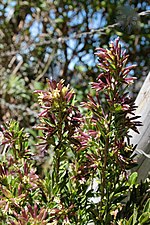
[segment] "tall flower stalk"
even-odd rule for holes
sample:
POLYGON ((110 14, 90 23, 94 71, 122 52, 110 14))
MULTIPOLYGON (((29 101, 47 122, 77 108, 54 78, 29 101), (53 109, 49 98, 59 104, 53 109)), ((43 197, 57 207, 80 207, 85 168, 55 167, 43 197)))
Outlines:
MULTIPOLYGON (((90 218, 97 224, 108 224, 113 221, 113 217, 121 208, 121 200, 123 200, 128 190, 128 175, 127 171, 133 167, 135 163, 131 157, 134 148, 129 141, 129 130, 131 129, 138 133, 137 126, 141 125, 141 123, 137 121, 138 117, 134 115, 135 106, 127 91, 128 86, 134 81, 135 77, 128 77, 130 71, 135 68, 135 65, 130 66, 126 66, 128 58, 127 54, 121 50, 121 46, 119 43, 119 39, 116 39, 115 43, 110 44, 110 50, 106 49, 98 48, 96 54, 98 56, 100 72, 96 82, 92 82, 92 87, 95 91, 95 95, 93 98, 89 93, 88 102, 81 104, 88 108, 90 113, 87 125, 87 117, 85 120, 86 135, 88 136, 84 145, 88 150, 85 156, 91 159, 91 164, 97 166, 94 175, 97 185, 97 190, 95 194, 100 199, 98 203, 94 203, 94 207, 90 204, 90 218), (94 137, 90 134, 95 134, 94 137)), ((81 140, 85 137, 83 136, 78 138, 81 140)))

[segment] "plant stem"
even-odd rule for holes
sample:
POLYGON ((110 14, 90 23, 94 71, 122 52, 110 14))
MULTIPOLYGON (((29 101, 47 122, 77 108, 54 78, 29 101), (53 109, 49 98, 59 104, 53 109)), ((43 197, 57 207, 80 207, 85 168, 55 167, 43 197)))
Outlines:
POLYGON ((108 152, 109 142, 109 138, 107 134, 106 139, 104 151, 103 158, 103 163, 104 163, 102 168, 101 179, 101 200, 99 205, 100 213, 100 221, 103 221, 102 214, 103 201, 105 193, 106 183, 106 174, 107 164, 108 152))

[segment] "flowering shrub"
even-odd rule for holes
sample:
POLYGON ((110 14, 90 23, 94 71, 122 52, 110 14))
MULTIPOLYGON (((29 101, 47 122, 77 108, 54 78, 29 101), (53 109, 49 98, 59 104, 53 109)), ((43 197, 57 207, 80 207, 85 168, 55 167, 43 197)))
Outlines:
POLYGON ((110 50, 106 49, 98 48, 96 54, 99 60, 100 75, 98 76, 97 81, 92 83, 91 86, 95 93, 93 96, 89 93, 87 102, 82 102, 78 108, 74 91, 61 80, 57 83, 53 80, 48 81, 48 90, 44 91, 40 90, 36 91, 41 109, 39 116, 40 123, 34 128, 42 132, 38 139, 34 152, 31 151, 28 136, 22 129, 20 130, 17 122, 12 121, 2 126, 1 139, 0 190, 0 217, 3 224, 22 225, 26 224, 31 225, 44 224, 69 224, 73 225, 98 224, 104 225, 113 224, 125 225, 136 224, 149 224, 150 218, 150 212, 149 185, 148 181, 140 184, 137 183, 137 173, 129 174, 130 169, 136 164, 134 160, 131 156, 135 147, 130 144, 129 128, 138 133, 137 127, 142 124, 137 121, 138 117, 134 115, 135 106, 133 101, 129 96, 127 92, 127 87, 134 81, 135 77, 128 77, 129 72, 136 66, 126 66, 128 57, 125 52, 122 52, 118 39, 110 45, 110 50), (79 111, 81 107, 86 109, 83 114, 79 111))

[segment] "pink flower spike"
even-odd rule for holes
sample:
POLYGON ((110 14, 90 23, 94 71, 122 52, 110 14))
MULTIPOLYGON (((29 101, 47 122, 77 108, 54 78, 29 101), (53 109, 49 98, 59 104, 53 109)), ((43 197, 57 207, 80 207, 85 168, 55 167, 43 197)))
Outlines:
POLYGON ((119 36, 117 39, 116 37, 115 49, 118 50, 119 36))
MULTIPOLYGON (((126 50, 125 49, 122 53, 123 58, 126 54, 126 50)), ((128 56, 128 55, 127 54, 127 56, 128 56)))
POLYGON ((72 92, 68 91, 65 97, 65 100, 66 98, 67 102, 71 102, 69 101, 73 98, 74 94, 75 93, 70 93, 72 92))
POLYGON ((105 59, 106 57, 106 53, 102 52, 98 53, 95 53, 95 55, 96 55, 100 58, 105 59))
MULTIPOLYGON (((124 62, 126 59, 126 62, 129 57, 129 55, 124 55, 126 56, 123 56, 122 62, 124 62)), ((123 54, 122 53, 122 55, 123 55, 123 54)))
POLYGON ((121 77, 125 77, 130 71, 131 70, 124 70, 124 72, 122 72, 121 77))
POLYGON ((108 52, 107 51, 107 50, 103 48, 99 48, 101 47, 97 48, 96 47, 96 51, 108 52))
POLYGON ((91 95, 88 95, 88 99, 94 104, 95 107, 96 105, 96 103, 91 95))
POLYGON ((125 78, 125 82, 128 84, 133 83, 133 79, 134 80, 138 79, 136 77, 132 77, 130 78, 125 78))
POLYGON ((62 80, 61 79, 57 86, 58 89, 61 90, 62 90, 64 81, 62 80))
POLYGON ((125 103, 122 107, 123 110, 126 111, 124 110, 129 110, 130 108, 130 106, 126 104, 125 103))
POLYGON ((73 116, 73 120, 77 121, 78 122, 82 122, 82 118, 74 117, 73 116))
POLYGON ((28 220, 28 216, 26 210, 23 209, 22 212, 23 218, 27 221, 28 220))
POLYGON ((30 204, 28 205, 28 209, 34 219, 34 212, 30 204))
POLYGON ((38 217, 38 219, 42 220, 42 221, 46 218, 47 214, 47 213, 46 209, 42 208, 40 211, 40 213, 38 217))
POLYGON ((34 205, 34 215, 33 213, 34 217, 35 218, 36 218, 38 209, 36 202, 34 205))
POLYGON ((138 66, 136 65, 132 65, 130 66, 129 66, 123 69, 123 71, 128 70, 130 71, 131 70, 135 68, 136 67, 138 66))
POLYGON ((34 93, 45 93, 45 91, 41 90, 35 90, 34 93))
POLYGON ((117 53, 120 59, 121 53, 121 47, 119 43, 118 46, 117 53))
POLYGON ((56 89, 57 85, 57 82, 54 80, 48 80, 48 82, 50 90, 51 91, 55 89, 56 89))
POLYGON ((90 130, 88 131, 89 133, 92 137, 96 137, 96 136, 98 132, 94 130, 90 130))
POLYGON ((48 111, 46 108, 45 110, 38 114, 39 117, 43 117, 46 116, 46 115, 48 111))

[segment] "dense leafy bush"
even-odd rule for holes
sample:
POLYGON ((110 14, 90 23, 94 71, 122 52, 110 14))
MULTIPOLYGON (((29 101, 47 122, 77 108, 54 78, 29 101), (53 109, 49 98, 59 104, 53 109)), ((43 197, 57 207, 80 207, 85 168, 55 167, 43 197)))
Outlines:
POLYGON ((99 61, 100 74, 96 82, 91 83, 92 92, 88 94, 88 100, 78 105, 75 99, 75 93, 69 86, 65 86, 63 79, 58 82, 52 80, 48 80, 48 90, 37 90, 39 104, 41 108, 39 115, 39 124, 34 128, 39 131, 38 143, 36 143, 36 147, 31 144, 29 135, 25 133, 23 129, 19 129, 18 123, 12 120, 2 126, 1 137, 0 190, 0 218, 3 224, 22 225, 26 224, 31 225, 36 224, 70 224, 74 225, 97 224, 105 225, 112 224, 124 225, 137 224, 149 224, 150 218, 149 179, 145 183, 137 184, 137 173, 135 172, 130 175, 130 169, 135 165, 135 161, 131 156, 135 148, 130 143, 129 128, 138 133, 137 126, 142 124, 136 120, 139 118, 134 115, 135 106, 133 101, 129 96, 127 92, 127 88, 133 81, 135 77, 128 77, 129 73, 136 65, 126 67, 128 56, 122 51, 118 39, 110 45, 110 49, 97 48, 97 54, 99 61))

